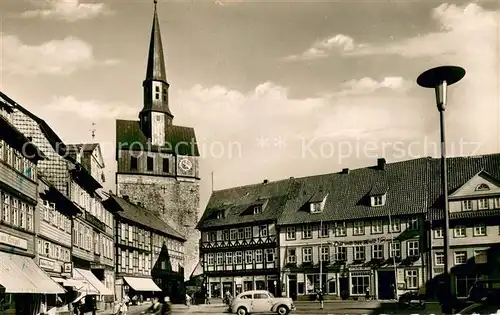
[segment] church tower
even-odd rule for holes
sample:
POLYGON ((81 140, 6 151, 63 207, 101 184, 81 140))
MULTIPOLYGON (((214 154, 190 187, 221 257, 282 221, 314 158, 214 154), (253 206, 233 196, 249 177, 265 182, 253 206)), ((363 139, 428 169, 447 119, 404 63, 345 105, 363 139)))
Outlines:
POLYGON ((173 117, 169 105, 169 85, 167 78, 156 0, 155 0, 153 20, 151 32, 145 78, 143 82, 143 103, 139 115, 139 120, 116 120, 116 158, 117 162, 116 185, 117 195, 122 197, 127 196, 129 200, 159 214, 166 223, 185 236, 186 240, 184 248, 184 277, 187 279, 199 260, 199 232, 195 229, 198 219, 200 195, 199 190, 199 155, 194 128, 178 126, 173 123, 173 117))

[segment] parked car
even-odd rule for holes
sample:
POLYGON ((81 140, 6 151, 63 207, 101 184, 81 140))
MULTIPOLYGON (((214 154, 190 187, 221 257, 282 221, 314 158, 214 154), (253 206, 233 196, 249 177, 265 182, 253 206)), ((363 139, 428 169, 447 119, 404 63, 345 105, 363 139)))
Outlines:
POLYGON ((250 313, 255 314, 269 314, 276 313, 280 315, 284 315, 288 314, 292 311, 295 311, 295 307, 291 298, 282 298, 276 297, 270 292, 263 290, 253 290, 244 292, 236 296, 231 302, 229 309, 229 313, 241 315, 246 315, 250 313))

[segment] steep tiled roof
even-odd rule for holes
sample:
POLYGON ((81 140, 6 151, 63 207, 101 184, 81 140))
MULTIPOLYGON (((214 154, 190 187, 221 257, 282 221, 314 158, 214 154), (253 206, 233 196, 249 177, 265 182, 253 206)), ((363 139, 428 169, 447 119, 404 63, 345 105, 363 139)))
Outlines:
POLYGON ((198 224, 197 228, 202 229, 221 226, 244 224, 269 220, 276 220, 290 196, 293 192, 296 185, 294 179, 287 179, 278 181, 251 185, 216 191, 213 192, 203 215, 198 224), (262 213, 258 214, 246 214, 251 205, 262 204, 264 205, 262 213), (219 211, 224 211, 224 218, 216 219, 213 215, 219 211))
POLYGON ((143 148, 152 151, 158 151, 180 155, 199 156, 199 153, 194 129, 190 127, 177 126, 173 125, 167 125, 165 128, 165 137, 166 145, 162 147, 152 146, 149 145, 148 140, 140 128, 139 121, 123 120, 116 120, 116 142, 118 147, 122 149, 136 149, 143 148))
MULTIPOLYGON (((447 159, 448 177, 448 193, 451 194, 462 186, 468 181, 481 171, 485 171, 491 176, 500 180, 500 154, 489 154, 489 155, 466 157, 456 157, 447 159)), ((441 184, 440 159, 433 159, 429 161, 429 212, 428 220, 438 220, 443 218, 443 213, 442 209, 443 200, 441 192, 441 184)), ((450 219, 464 219, 476 217, 481 213, 485 214, 485 211, 468 211, 466 212, 454 213, 450 214, 450 219)))
POLYGON ((283 225, 325 221, 349 220, 387 216, 390 214, 396 216, 422 214, 427 213, 427 196, 426 192, 427 174, 427 164, 428 158, 421 158, 412 160, 386 164, 384 170, 374 167, 369 167, 352 170, 347 174, 337 173, 306 177, 296 179, 301 185, 299 192, 294 199, 290 200, 279 218, 278 223, 283 225), (321 213, 310 213, 306 206, 311 197, 319 191, 324 192, 328 194, 324 208, 321 213), (371 207, 369 197, 378 194, 382 194, 387 192, 386 204, 382 206, 371 207))
POLYGON ((147 209, 134 204, 122 198, 112 195, 109 199, 103 202, 105 205, 109 204, 109 200, 113 200, 118 206, 122 211, 115 212, 118 215, 126 219, 137 223, 141 225, 184 241, 187 239, 167 224, 159 217, 155 214, 147 209))

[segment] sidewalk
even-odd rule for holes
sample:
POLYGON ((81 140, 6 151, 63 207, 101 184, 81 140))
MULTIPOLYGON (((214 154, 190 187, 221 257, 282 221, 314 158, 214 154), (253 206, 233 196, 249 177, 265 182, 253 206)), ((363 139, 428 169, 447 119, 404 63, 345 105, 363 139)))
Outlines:
MULTIPOLYGON (((128 312, 126 313, 139 313, 145 310, 152 305, 151 304, 150 302, 145 302, 141 305, 132 305, 128 307, 128 312)), ((100 311, 97 311, 96 314, 103 315, 112 315, 114 311, 113 307, 109 309, 104 310, 100 311)))

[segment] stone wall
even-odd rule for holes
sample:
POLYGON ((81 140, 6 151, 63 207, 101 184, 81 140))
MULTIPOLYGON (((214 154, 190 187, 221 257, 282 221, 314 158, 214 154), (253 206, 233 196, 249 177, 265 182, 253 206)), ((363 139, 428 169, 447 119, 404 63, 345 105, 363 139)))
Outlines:
POLYGON ((200 237, 199 232, 195 228, 198 221, 198 214, 200 203, 199 180, 195 179, 187 179, 168 177, 128 174, 117 174, 117 196, 122 196, 128 195, 131 201, 135 203, 140 203, 149 210, 157 212, 163 219, 166 223, 185 236, 187 240, 184 247, 185 257, 184 275, 187 280, 198 263, 199 257, 199 241, 200 237))

